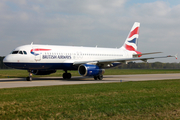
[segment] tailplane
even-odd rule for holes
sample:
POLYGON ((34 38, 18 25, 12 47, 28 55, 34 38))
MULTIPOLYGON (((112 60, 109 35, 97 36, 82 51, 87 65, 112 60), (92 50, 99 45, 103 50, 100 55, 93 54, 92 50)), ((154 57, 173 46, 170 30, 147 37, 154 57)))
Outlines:
POLYGON ((132 51, 136 51, 137 50, 137 46, 139 34, 139 30, 140 24, 139 22, 135 22, 132 28, 131 29, 131 30, 123 46, 126 50, 132 51))

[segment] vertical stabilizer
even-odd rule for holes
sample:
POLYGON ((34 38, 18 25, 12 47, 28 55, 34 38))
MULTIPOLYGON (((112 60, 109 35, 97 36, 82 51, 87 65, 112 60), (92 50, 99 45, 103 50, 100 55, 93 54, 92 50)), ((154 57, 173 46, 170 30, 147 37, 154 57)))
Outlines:
POLYGON ((139 34, 139 30, 140 24, 139 22, 135 22, 132 28, 131 29, 131 30, 123 46, 126 50, 132 51, 136 51, 137 50, 137 46, 139 34))

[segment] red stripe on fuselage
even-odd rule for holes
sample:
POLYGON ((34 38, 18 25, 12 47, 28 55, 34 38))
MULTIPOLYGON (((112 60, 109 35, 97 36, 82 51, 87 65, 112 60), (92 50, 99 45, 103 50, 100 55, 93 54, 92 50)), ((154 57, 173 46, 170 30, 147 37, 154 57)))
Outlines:
POLYGON ((139 27, 137 27, 132 31, 131 31, 128 38, 131 38, 133 35, 138 34, 139 34, 139 27))
POLYGON ((50 51, 52 49, 45 49, 37 48, 35 49, 31 49, 31 53, 33 51, 50 51))

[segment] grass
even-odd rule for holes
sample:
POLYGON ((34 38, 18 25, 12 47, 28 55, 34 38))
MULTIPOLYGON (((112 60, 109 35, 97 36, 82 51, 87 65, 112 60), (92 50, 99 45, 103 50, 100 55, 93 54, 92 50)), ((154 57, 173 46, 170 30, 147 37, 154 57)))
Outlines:
MULTIPOLYGON (((161 74, 172 73, 180 73, 180 70, 176 69, 106 69, 105 74, 106 75, 116 75, 133 74, 158 74, 163 73, 161 74)), ((26 77, 28 76, 28 72, 26 70, 22 70, 9 69, 5 70, 0 70, 0 78, 9 78, 22 77, 26 77)), ((54 77, 63 76, 61 75, 65 72, 61 70, 57 70, 57 72, 50 75, 45 75, 48 76, 54 77)), ((79 75, 78 71, 69 71, 72 75, 73 76, 79 76, 79 75)), ((33 75, 33 77, 43 77, 45 76, 41 76, 33 75)))
POLYGON ((22 88, 0 89, 0 119, 39 119, 154 119, 180 119, 180 80, 170 80, 168 81, 157 81, 135 82, 114 83, 102 84, 77 85, 55 86, 44 87, 22 88))

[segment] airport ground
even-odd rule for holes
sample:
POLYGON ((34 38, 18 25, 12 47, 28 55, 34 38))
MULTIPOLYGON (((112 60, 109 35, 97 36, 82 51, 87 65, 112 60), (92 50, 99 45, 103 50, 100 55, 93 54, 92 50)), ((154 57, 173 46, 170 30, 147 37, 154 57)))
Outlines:
POLYGON ((33 80, 31 81, 26 81, 26 78, 1 78, 0 81, 0 88, 9 88, 26 87, 44 86, 62 85, 88 84, 105 83, 121 82, 138 81, 142 81, 159 80, 163 80, 176 79, 180 79, 180 73, 169 73, 167 74, 144 74, 126 75, 104 75, 104 76, 103 80, 95 80, 91 77, 87 77, 75 76, 73 77, 69 80, 65 80, 61 77, 45 77, 33 78, 33 80))
MULTIPOLYGON (((125 75, 142 74, 158 74, 175 73, 180 73, 180 70, 178 69, 107 69, 106 68, 104 76, 105 75, 125 75)), ((8 69, 1 69, 0 72, 0 78, 24 78, 28 76, 28 72, 25 70, 8 69)), ((33 77, 37 78, 38 77, 61 77, 64 72, 65 71, 59 70, 56 71, 58 72, 49 75, 41 76, 37 75, 33 75, 33 77)), ((79 71, 67 71, 69 72, 73 75, 71 76, 80 76, 78 72, 79 71)))
POLYGON ((162 74, 145 74, 123 75, 105 75, 103 81, 96 81, 91 78, 83 78, 79 76, 73 77, 72 80, 63 80, 62 77, 47 77, 33 78, 33 81, 29 82, 22 78, 8 78, 10 79, 4 78, 0 80, 0 86, 5 86, 5 84, 9 84, 14 83, 17 85, 23 84, 28 86, 24 87, 12 88, 0 88, 0 119, 180 119, 180 73, 167 73, 162 74), (39 86, 44 85, 41 87, 33 87, 32 88, 31 84, 35 84, 32 86, 39 86), (52 86, 43 86, 47 84, 52 84, 52 86), (57 83, 65 83, 61 85, 57 83), (28 87, 29 84, 31 87, 28 87))

